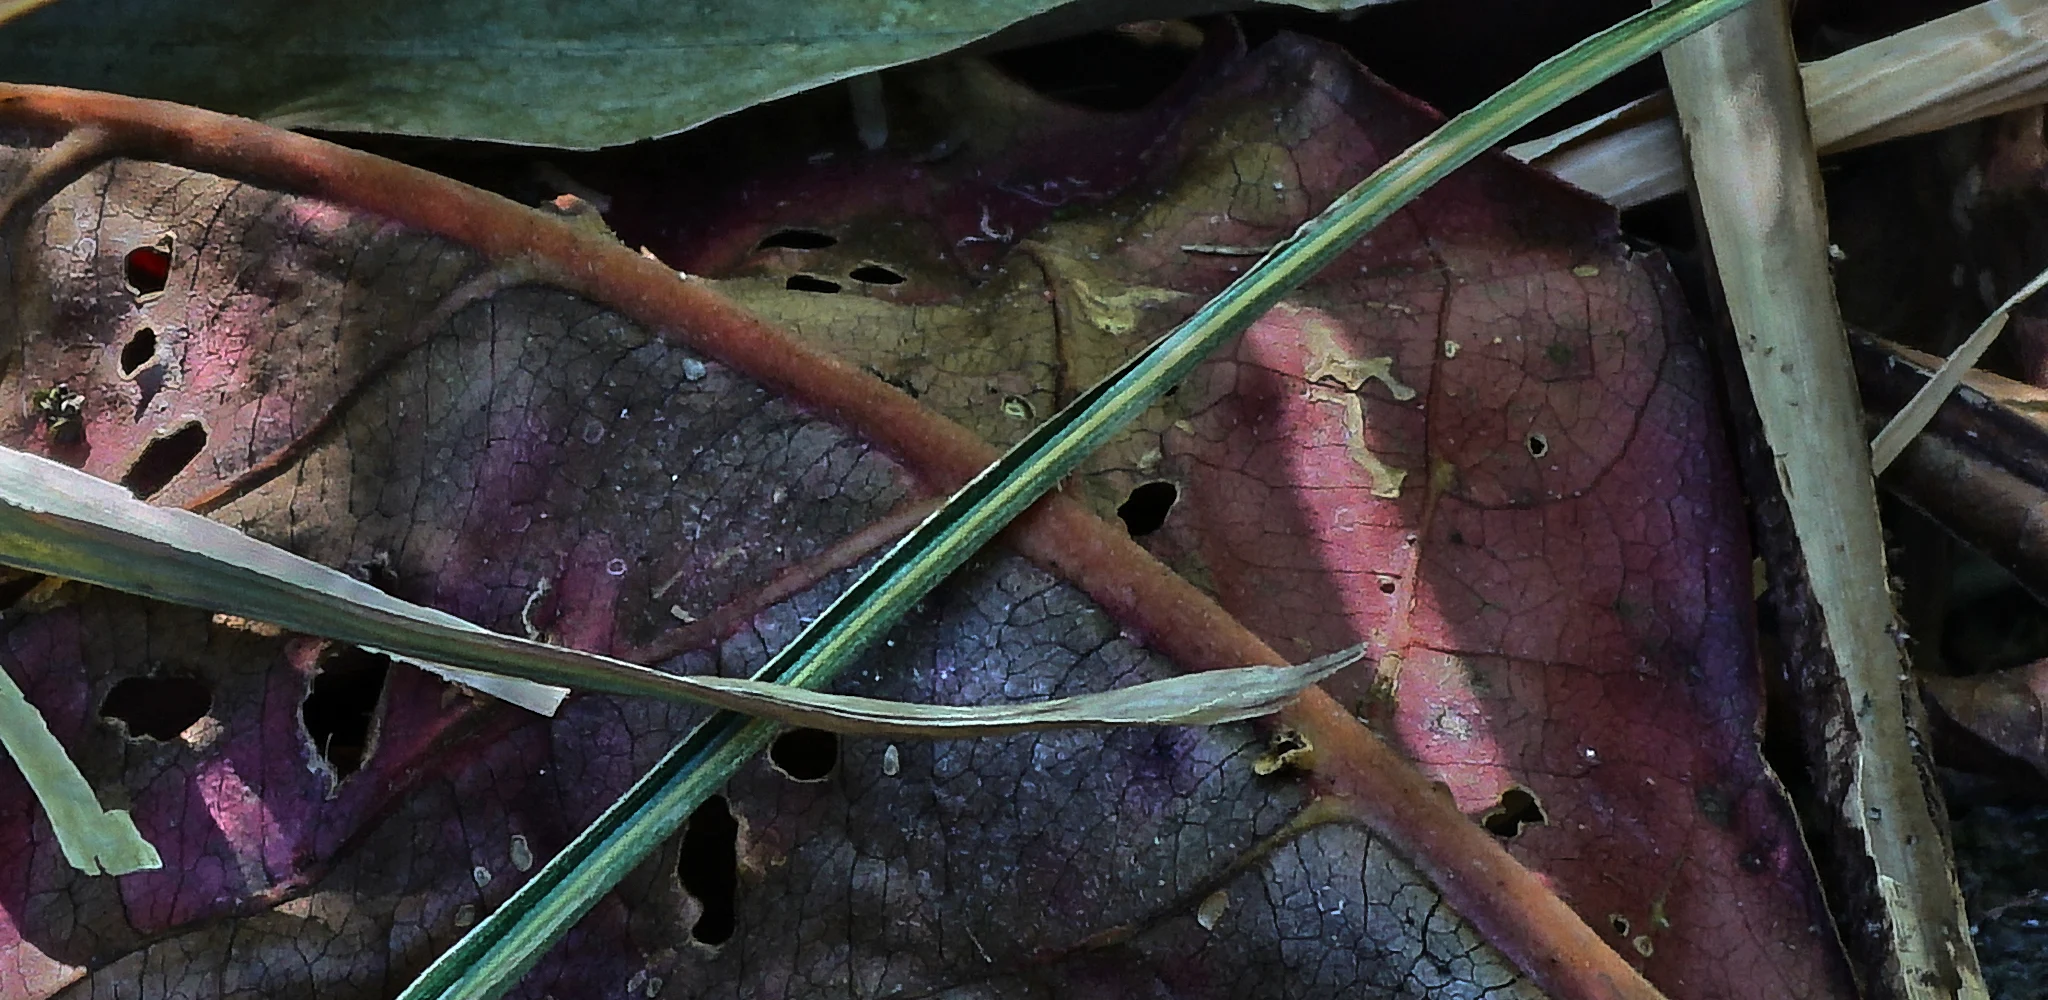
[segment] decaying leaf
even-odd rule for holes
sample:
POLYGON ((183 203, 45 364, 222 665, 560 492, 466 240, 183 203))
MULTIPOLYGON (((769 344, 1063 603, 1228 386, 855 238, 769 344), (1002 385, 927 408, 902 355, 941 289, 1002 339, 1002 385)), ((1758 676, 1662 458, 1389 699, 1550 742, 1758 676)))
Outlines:
MULTIPOLYGON (((1848 988, 1798 834, 1755 745, 1747 557, 1734 476, 1707 408, 1711 385, 1682 306, 1657 263, 1621 247, 1605 211, 1497 163, 1456 176, 1274 311, 1078 478, 1080 491, 1104 516, 1159 502, 1142 540, 1279 649, 1311 650, 1364 638, 1382 655, 1376 670, 1342 674, 1326 687, 1388 730, 1476 819, 1533 788, 1511 848, 1548 876, 1670 994, 1848 988), (1725 978, 1743 939, 1802 942, 1742 969, 1773 968, 1808 986, 1732 986, 1725 978)), ((875 164, 868 184, 833 167, 798 168, 776 188, 756 179, 721 204, 725 247, 755 248, 767 235, 796 229, 834 234, 830 250, 757 249, 720 260, 685 257, 750 306, 917 390, 920 400, 997 439, 1019 433, 988 400, 998 393, 1057 400, 1065 371, 1088 371, 1174 321, 1248 262, 1187 247, 1270 245, 1353 177, 1353 165, 1427 127, 1428 113, 1378 94, 1305 42, 1285 57, 1266 51, 1146 150, 1177 165, 1166 179, 1035 230, 983 285, 958 293, 944 274, 849 296, 787 289, 787 269, 875 253, 874 240, 907 229, 960 239, 974 230, 970 207, 1039 183, 996 150, 926 168, 945 200, 805 198, 804 190, 885 190, 898 164, 875 164), (1074 276, 1096 297, 1127 287, 1173 287, 1197 293, 1187 306, 1158 301, 1117 341, 1087 316, 1074 276), (1001 177, 1001 185, 972 189, 976 173, 1001 177)), ((1025 133, 1023 154, 1066 137, 1025 133)))
MULTIPOLYGON (((1007 396, 1048 400, 1227 282, 1244 258, 1182 248, 1268 245, 1432 122, 1329 49, 1282 38, 1148 121, 1140 155, 1065 217, 1020 234, 987 187, 1067 177, 962 173, 926 248, 961 294, 897 283, 903 303, 841 295, 865 338, 792 304, 828 299, 765 277, 800 253, 779 247, 732 289, 754 316, 659 267, 577 278, 584 242, 509 226, 504 205, 344 205, 136 158, 26 126, 9 134, 0 190, 33 192, 3 223, 14 354, 0 397, 62 382, 83 393, 81 443, 54 442, 31 414, 0 414, 0 437, 211 516, 414 601, 499 631, 600 651, 643 651, 666 670, 734 675, 757 666, 889 536, 874 531, 980 467, 985 451, 923 406, 1002 441, 1007 396), (130 287, 128 256, 174 234, 161 286, 130 287), (696 304, 684 322, 643 324, 655 278, 696 304), (845 351, 837 364, 763 331, 763 314, 845 351), (1094 301, 1129 305, 1130 331, 1091 318, 1076 276, 1094 301), (917 386, 916 402, 859 366, 917 386)), ((1700 364, 1667 283, 1581 198, 1492 162, 1462 174, 1343 258, 1086 474, 1085 493, 1105 510, 1148 481, 1176 482, 1180 497, 1150 542, 1282 651, 1373 643, 1382 667, 1338 683, 1367 712, 1475 817, 1521 787, 1540 808, 1508 843, 1602 931, 1671 996, 1851 995, 1784 803, 1758 760, 1740 521, 1700 364), (1408 475, 1396 497, 1377 496, 1353 444, 1408 475), (1362 437, 1309 388, 1357 400, 1362 437), (1326 323, 1333 351, 1311 358, 1306 323, 1326 323), (1385 358, 1392 384, 1348 367, 1385 358)), ((1313 693, 1290 716, 1315 758, 1273 776, 1254 773, 1267 736, 1244 728, 1040 734, 973 742, 840 741, 825 781, 797 781, 758 761, 537 967, 520 989, 535 996, 613 987, 680 997, 757 989, 1215 996, 1532 996, 1534 988, 1475 928, 1518 948, 1486 900, 1494 836, 1453 814, 1442 835, 1373 833, 1448 811, 1424 781, 1409 800, 1360 798, 1362 726, 1313 693), (1470 873, 1456 911, 1421 870, 1470 873)), ((551 722, 472 702, 401 666, 387 671, 361 766, 339 780, 295 711, 341 654, 321 643, 232 629, 190 610, 99 593, 7 625, 1 640, 89 778, 127 791, 171 872, 88 882, 35 862, 5 866, 0 929, 31 995, 143 980, 162 992, 252 991, 374 997, 412 974, 601 809, 702 713, 646 700, 574 697, 551 722), (113 686, 175 668, 204 680, 212 702, 190 740, 140 742, 93 718, 113 686)), ((975 564, 867 658, 841 690, 950 705, 1038 698, 1226 663, 1243 629, 1108 529, 1056 503, 975 564)), ((0 844, 40 844, 34 815, 0 792, 0 844)), ((748 249, 784 228, 854 220, 774 217, 725 238, 748 249)), ((925 221, 875 198, 870 219, 925 221)), ((831 200, 797 197, 787 211, 829 214, 831 200)))

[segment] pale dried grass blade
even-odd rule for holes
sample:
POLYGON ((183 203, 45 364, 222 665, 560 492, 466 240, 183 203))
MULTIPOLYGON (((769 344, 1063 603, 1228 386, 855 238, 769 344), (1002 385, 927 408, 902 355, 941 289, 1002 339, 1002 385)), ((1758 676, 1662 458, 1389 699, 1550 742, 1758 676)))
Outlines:
POLYGON ((1362 657, 1362 646, 1295 667, 1249 667, 1192 674, 1106 692, 1032 704, 964 707, 919 705, 814 692, 762 681, 672 675, 621 660, 494 633, 447 614, 400 600, 348 576, 193 513, 143 504, 119 487, 34 455, 0 448, 0 563, 162 600, 275 624, 293 631, 332 638, 428 666, 468 685, 513 695, 535 711, 552 712, 569 687, 703 703, 788 724, 856 734, 913 737, 963 737, 1091 725, 1204 725, 1265 715, 1283 706, 1304 688, 1362 657))
POLYGON ((1692 165, 1696 198, 1736 341, 1788 512, 1821 641, 1790 669, 1803 695, 1829 707, 1825 739, 1809 733, 1805 746, 1832 855, 1849 860, 1833 867, 1852 961, 1866 970, 1872 994, 1909 1000, 1984 1000, 1986 994, 1942 825, 1938 792, 1930 792, 1913 717, 1918 698, 1899 647, 1872 471, 1864 442, 1863 411, 1829 269, 1820 173, 1803 102, 1784 1, 1756 3, 1665 51, 1666 66, 1692 165))
POLYGON ((1618 208, 1634 207, 1683 190, 1687 183, 1682 137, 1667 94, 1661 91, 1549 136, 1506 147, 1505 152, 1597 196, 1618 208))
POLYGON ((1242 720, 1276 712, 1307 687, 1364 658, 1365 646, 1358 645, 1293 666, 1254 666, 1194 673, 1092 694, 1001 706, 962 706, 915 704, 826 694, 810 690, 737 679, 698 677, 705 685, 741 694, 774 687, 778 722, 848 733, 939 738, 991 736, 1058 728, 1133 725, 1209 725, 1242 720))
POLYGON ((119 875, 162 867, 157 850, 142 837, 126 810, 103 810, 92 788, 11 676, 0 665, 0 743, 12 757, 49 820, 66 861, 76 869, 87 874, 119 875))
POLYGON ((55 0, 0 0, 0 25, 13 20, 55 2, 55 0))
MULTIPOLYGON (((2048 0, 1992 0, 1801 68, 1809 125, 1820 154, 1828 154, 1921 133, 2048 102, 2048 0)), ((1683 150, 1676 125, 1661 94, 1551 135, 1512 146, 1506 151, 1624 209, 1681 191, 1686 183, 1683 150), (1653 106, 1661 115, 1642 113, 1653 106)))
POLYGON ((2044 270, 1998 307, 1947 357, 1929 380, 1890 420, 1871 443, 1873 473, 1881 475, 1927 425, 1951 393, 1957 388, 2009 322, 2011 310, 2048 284, 2048 270, 2044 270))
POLYGON ((1816 146, 1825 154, 1937 130, 1960 123, 2048 102, 2048 0, 1992 0, 1801 68, 1816 146))

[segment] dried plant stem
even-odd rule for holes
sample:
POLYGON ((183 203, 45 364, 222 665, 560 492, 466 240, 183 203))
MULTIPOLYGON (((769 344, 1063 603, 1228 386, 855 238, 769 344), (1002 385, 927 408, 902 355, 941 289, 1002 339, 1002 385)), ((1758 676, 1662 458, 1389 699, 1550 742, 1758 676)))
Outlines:
POLYGON ((1985 997, 1944 835, 1913 729, 1918 707, 1898 645, 1863 418, 1844 329, 1831 289, 1817 161, 1783 3, 1758 2, 1670 49, 1664 55, 1694 175, 1694 187, 1735 338, 1775 464, 1827 651, 1801 680, 1805 690, 1829 698, 1818 759, 1811 762, 1838 849, 1849 855, 1863 885, 1835 885, 1855 955, 1871 995, 1900 998, 1985 997))
MULTIPOLYGON (((2048 0, 1991 0, 1801 68, 1808 122, 1819 152, 1833 153, 1927 132, 2048 102, 2048 0)), ((1682 190, 1686 179, 1679 125, 1670 117, 1669 96, 1661 93, 1542 138, 1514 145, 1507 151, 1622 208, 1635 206, 1682 190)))
MULTIPOLYGON (((2048 418, 2048 390, 1980 370, 1971 370, 1925 431, 1906 444, 1889 471, 1881 473, 1880 488, 1933 518, 1957 538, 1999 564, 2039 600, 2048 603, 2048 418)), ((1851 334, 1863 398, 1873 414, 1883 414, 1922 392, 1945 362, 1940 358, 1871 337, 1851 334)))
POLYGON ((2048 284, 2048 270, 2044 270, 1990 314, 1944 361, 1925 385, 1885 426, 1872 442, 1873 473, 1881 476, 1900 453, 1930 422, 1935 413, 1961 383, 2009 321, 2013 309, 2048 284))

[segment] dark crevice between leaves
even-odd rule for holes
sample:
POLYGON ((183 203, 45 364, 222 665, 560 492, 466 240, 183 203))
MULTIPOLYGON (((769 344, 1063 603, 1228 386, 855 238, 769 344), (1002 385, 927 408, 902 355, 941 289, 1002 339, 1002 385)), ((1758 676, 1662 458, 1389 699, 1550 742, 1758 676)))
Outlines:
POLYGON ((159 492, 192 462, 206 446, 208 436, 203 426, 197 422, 189 422, 170 434, 153 438, 120 480, 138 499, 147 499, 159 492))
POLYGON ((120 722, 132 739, 144 737, 161 741, 173 740, 205 715, 211 707, 211 689, 204 681, 189 676, 162 675, 126 678, 116 683, 103 700, 100 709, 102 717, 120 722))
POLYGON ((818 782, 828 777, 836 766, 838 755, 838 738, 836 734, 817 729, 799 728, 782 733, 770 746, 769 759, 772 766, 786 777, 799 782, 818 782))
POLYGON ((1098 111, 1125 112, 1143 109, 1164 95, 1192 65, 1202 40, 1201 30, 1186 22, 1155 21, 1111 31, 1096 32, 995 53, 991 61, 1005 74, 1048 98, 1098 111))
POLYGON ((389 657, 351 646, 340 647, 324 658, 301 708, 301 721, 312 746, 332 771, 337 784, 360 769, 374 748, 376 715, 391 664, 389 657))
POLYGON ((41 574, 22 571, 0 572, 0 611, 12 609, 48 578, 41 574))
MULTIPOLYGON (((1465 111, 1547 57, 1641 9, 1622 0, 1601 0, 1565 6, 1545 6, 1501 0, 1446 0, 1428 4, 1397 3, 1368 5, 1339 14, 1315 13, 1293 6, 1263 5, 1238 16, 1252 48, 1285 31, 1301 32, 1341 45, 1380 78, 1447 115, 1465 111)), ((1658 61, 1649 59, 1596 86, 1515 134, 1511 142, 1544 135, 1649 94, 1664 86, 1658 61)))
POLYGON ((693 813, 685 828, 677 863, 677 874, 684 889, 701 904, 702 912, 691 928, 691 936, 697 942, 716 947, 731 939, 735 926, 735 901, 738 879, 738 824, 724 795, 712 795, 693 813))
POLYGON ((1511 839, 1519 835, 1525 827, 1546 823, 1546 816, 1533 792, 1521 786, 1513 786, 1503 792, 1498 803, 1481 816, 1480 823, 1490 832, 1502 838, 1511 839))

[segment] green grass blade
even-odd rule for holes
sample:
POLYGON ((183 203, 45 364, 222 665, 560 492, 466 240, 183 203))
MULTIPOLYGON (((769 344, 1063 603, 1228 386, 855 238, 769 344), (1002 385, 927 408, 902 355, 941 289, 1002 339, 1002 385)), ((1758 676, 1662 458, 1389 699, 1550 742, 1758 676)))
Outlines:
MULTIPOLYGON (((829 683, 852 658, 1021 512, 1210 355, 1363 235, 1440 179, 1562 102, 1742 6, 1748 0, 1691 0, 1654 8, 1599 33, 1555 57, 1397 156, 1335 202, 1194 315, 1028 435, 891 550, 756 675, 811 688, 829 683)), ((497 997, 537 962, 561 934, 769 740, 773 728, 721 713, 698 728, 501 907, 438 959, 401 996, 403 1000, 497 997)))
POLYGON ((143 839, 126 810, 103 810, 90 785, 10 675, 0 665, 0 745, 12 757, 47 816, 66 861, 82 873, 118 875, 161 867, 161 858, 153 846, 143 839))

